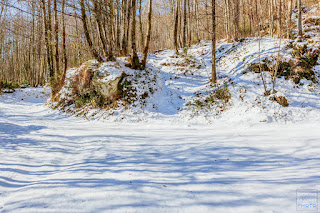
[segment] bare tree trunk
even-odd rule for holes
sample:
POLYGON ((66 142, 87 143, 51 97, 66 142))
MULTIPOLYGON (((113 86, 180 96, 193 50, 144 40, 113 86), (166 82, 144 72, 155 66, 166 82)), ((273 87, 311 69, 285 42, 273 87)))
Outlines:
POLYGON ((149 4, 148 21, 148 28, 146 44, 144 50, 143 54, 142 63, 143 68, 145 68, 146 64, 147 58, 150 42, 151 37, 152 17, 152 0, 149 0, 149 4))
MULTIPOLYGON (((48 70, 48 75, 50 87, 54 82, 54 74, 53 63, 51 59, 51 55, 50 51, 51 47, 49 42, 49 25, 47 15, 46 3, 45 0, 41 0, 41 4, 43 12, 43 14, 45 37, 44 36, 46 47, 46 51, 48 70)), ((48 13, 50 13, 50 9, 49 9, 51 6, 50 0, 48 2, 48 13)), ((51 93, 51 97, 53 97, 54 94, 51 93)))
POLYGON ((179 54, 178 49, 178 31, 179 15, 179 0, 176 0, 176 8, 175 15, 174 30, 174 43, 175 53, 178 55, 179 54))
POLYGON ((288 10, 287 25, 287 37, 289 40, 291 33, 292 28, 291 30, 292 23, 291 23, 292 21, 291 17, 292 15, 292 5, 293 1, 292 3, 293 0, 289 0, 288 10))
POLYGON ((187 0, 184 0, 184 4, 183 8, 184 6, 183 10, 184 8, 183 17, 183 47, 185 53, 186 50, 186 35, 187 19, 187 3, 186 5, 187 0))
POLYGON ((213 29, 212 34, 212 83, 216 83, 217 79, 216 68, 216 25, 215 20, 216 22, 215 5, 215 0, 212 0, 212 25, 213 29))
POLYGON ((273 37, 274 22, 274 15, 273 6, 274 8, 273 4, 273 0, 270 0, 270 36, 273 37))
POLYGON ((142 22, 142 0, 140 0, 139 3, 139 18, 140 34, 141 34, 140 37, 140 41, 142 48, 144 44, 144 36, 142 22))
POLYGON ((110 61, 114 61, 115 59, 113 55, 113 47, 114 43, 113 40, 114 42, 113 35, 113 22, 114 16, 113 12, 114 14, 113 5, 113 0, 109 0, 108 2, 109 6, 109 18, 110 16, 109 25, 109 48, 107 56, 107 60, 110 61))
POLYGON ((225 12, 224 16, 225 14, 225 31, 227 36, 227 40, 229 43, 231 39, 229 27, 230 23, 229 18, 229 0, 225 0, 225 9, 224 14, 225 12))
POLYGON ((136 45, 136 0, 132 0, 132 20, 131 35, 132 53, 131 58, 130 56, 130 60, 131 68, 134 69, 140 69, 141 67, 141 65, 137 54, 136 45))
MULTIPOLYGON (((55 58, 56 64, 55 62, 56 68, 55 70, 56 74, 56 79, 54 80, 58 81, 58 76, 60 76, 59 57, 59 24, 58 17, 57 4, 57 0, 54 0, 54 19, 55 23, 54 27, 55 45, 55 58)), ((58 83, 57 81, 56 83, 58 83)))
POLYGON ((234 0, 234 40, 237 41, 238 41, 239 37, 239 0, 234 0))
POLYGON ((89 47, 93 55, 98 61, 99 62, 103 62, 103 58, 101 56, 94 47, 88 30, 86 14, 84 2, 84 0, 80 0, 81 12, 81 18, 83 25, 83 27, 86 39, 89 47))
POLYGON ((100 38, 100 40, 102 44, 103 50, 106 56, 108 55, 108 51, 107 42, 104 33, 101 21, 101 4, 96 0, 93 1, 94 7, 95 8, 93 8, 96 21, 98 29, 98 33, 100 38))
POLYGON ((281 0, 277 0, 279 1, 278 10, 278 31, 277 29, 278 34, 278 38, 280 38, 282 36, 281 34, 282 30, 281 32, 282 23, 282 19, 281 16, 282 18, 281 11, 281 6, 283 2, 281 0))
POLYGON ((68 62, 66 48, 66 33, 65 16, 65 1, 67 0, 62 0, 62 44, 63 50, 64 64, 64 68, 61 80, 61 85, 65 81, 66 73, 68 65, 68 62))
POLYGON ((301 0, 297 0, 298 12, 298 40, 301 41, 302 39, 303 34, 302 29, 302 25, 301 10, 301 0))
POLYGON ((195 14, 195 29, 197 42, 200 42, 199 29, 199 24, 198 9, 198 0, 194 0, 195 14))

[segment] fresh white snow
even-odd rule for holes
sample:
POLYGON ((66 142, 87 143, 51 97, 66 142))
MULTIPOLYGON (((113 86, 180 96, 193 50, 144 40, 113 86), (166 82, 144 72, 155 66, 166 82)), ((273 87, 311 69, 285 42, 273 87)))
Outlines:
MULTIPOLYGON (((140 95, 151 89, 155 92, 145 100, 140 100, 129 108, 121 107, 110 111, 86 108, 86 116, 76 116, 50 109, 46 104, 50 92, 43 88, 28 88, 0 96, 0 212, 130 212, 207 213, 296 212, 298 189, 320 190, 320 86, 304 79, 300 86, 289 80, 277 78, 276 91, 288 99, 289 107, 283 107, 264 96, 260 74, 248 72, 247 66, 258 61, 259 51, 259 39, 250 37, 247 41, 232 44, 220 41, 217 45, 217 58, 218 84, 210 86, 211 58, 211 44, 204 41, 188 50, 188 60, 193 61, 185 65, 185 58, 177 58, 172 50, 161 51, 156 54, 150 54, 146 71, 134 71, 124 66, 124 58, 118 58, 118 63, 108 62, 99 67, 100 75, 106 80, 115 79, 124 72, 134 80, 137 74, 149 76, 148 82, 134 82, 140 95), (227 84, 232 97, 226 108, 215 106, 199 110, 192 104, 227 84)), ((266 37, 261 40, 261 58, 276 56, 279 49, 280 40, 266 37)), ((281 57, 288 57, 288 51, 284 48, 287 41, 282 40, 281 57)), ((71 78, 82 69, 68 69, 67 79, 71 78)), ((265 73, 268 89, 272 87, 270 73, 265 73)), ((61 91, 61 97, 68 97, 68 86, 61 91)), ((320 77, 320 66, 315 66, 315 73, 320 77)))
POLYGON ((42 88, 30 88, 13 93, 0 96, 0 212, 7 212, 171 212, 296 212, 296 189, 320 189, 319 139, 320 135, 319 122, 301 122, 297 124, 262 123, 256 124, 229 125, 222 122, 209 125, 194 125, 179 123, 174 124, 166 121, 133 123, 119 122, 88 121, 82 118, 69 117, 50 110, 42 104, 48 99, 42 88))

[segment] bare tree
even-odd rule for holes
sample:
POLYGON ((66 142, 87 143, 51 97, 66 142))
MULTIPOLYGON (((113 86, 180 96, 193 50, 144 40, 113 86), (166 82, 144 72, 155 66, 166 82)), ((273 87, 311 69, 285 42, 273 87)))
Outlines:
POLYGON ((132 54, 130 58, 130 62, 132 70, 133 69, 137 69, 141 68, 141 66, 138 55, 137 56, 136 41, 136 0, 132 0, 132 15, 131 38, 132 50, 132 54))
POLYGON ((86 40, 91 51, 93 55, 99 62, 103 62, 103 58, 101 56, 98 52, 93 45, 93 43, 90 36, 88 27, 87 22, 86 10, 85 7, 84 0, 80 0, 81 12, 81 18, 83 26, 84 32, 86 39, 86 40))
POLYGON ((146 65, 147 57, 150 44, 152 25, 152 0, 149 0, 149 4, 148 21, 148 28, 146 44, 143 52, 142 65, 144 68, 146 65))
POLYGON ((297 0, 298 12, 298 40, 301 41, 302 39, 303 34, 302 29, 302 25, 301 10, 301 0, 297 0))
POLYGON ((215 0, 212 0, 212 33, 212 83, 216 83, 217 79, 216 68, 216 17, 215 0))
POLYGON ((179 7, 180 3, 178 2, 181 0, 176 0, 175 14, 174 29, 174 38, 173 36, 174 41, 174 45, 175 53, 178 54, 179 54, 178 49, 178 31, 179 15, 179 7))

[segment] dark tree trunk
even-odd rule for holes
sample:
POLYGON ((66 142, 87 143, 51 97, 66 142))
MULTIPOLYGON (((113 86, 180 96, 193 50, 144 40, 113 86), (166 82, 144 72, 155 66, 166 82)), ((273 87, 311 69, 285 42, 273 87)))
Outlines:
POLYGON ((212 25, 213 29, 212 34, 212 83, 216 83, 217 79, 216 74, 216 42, 216 25, 215 20, 216 22, 215 11, 215 0, 212 0, 212 25))
POLYGON ((101 56, 94 47, 88 30, 87 21, 86 13, 85 9, 84 0, 80 0, 81 12, 81 18, 83 25, 84 33, 89 47, 93 55, 96 59, 99 62, 103 62, 103 58, 101 56))
POLYGON ((132 54, 129 61, 130 61, 131 67, 133 69, 140 69, 141 67, 141 65, 137 54, 136 45, 136 0, 132 0, 132 19, 131 36, 132 50, 132 54))
POLYGON ((146 44, 144 50, 143 54, 142 63, 143 69, 146 65, 147 57, 150 43, 151 35, 152 19, 152 0, 149 0, 149 4, 148 21, 148 28, 146 44))

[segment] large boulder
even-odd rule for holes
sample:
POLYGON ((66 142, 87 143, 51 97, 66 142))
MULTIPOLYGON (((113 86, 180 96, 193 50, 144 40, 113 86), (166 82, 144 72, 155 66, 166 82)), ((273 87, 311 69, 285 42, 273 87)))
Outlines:
POLYGON ((78 68, 68 70, 66 77, 66 82, 64 86, 57 96, 54 101, 58 103, 58 106, 62 107, 74 104, 75 108, 80 108, 86 105, 90 105, 94 107, 105 107, 110 105, 121 99, 123 96, 123 87, 122 83, 126 75, 122 66, 116 62, 108 62, 100 64, 96 60, 92 60, 85 63, 78 68))
POLYGON ((122 72, 119 77, 108 79, 103 79, 97 78, 93 79, 92 83, 96 91, 99 91, 100 93, 107 101, 112 102, 113 102, 121 98, 123 92, 123 88, 122 81, 125 76, 126 75, 122 72))

